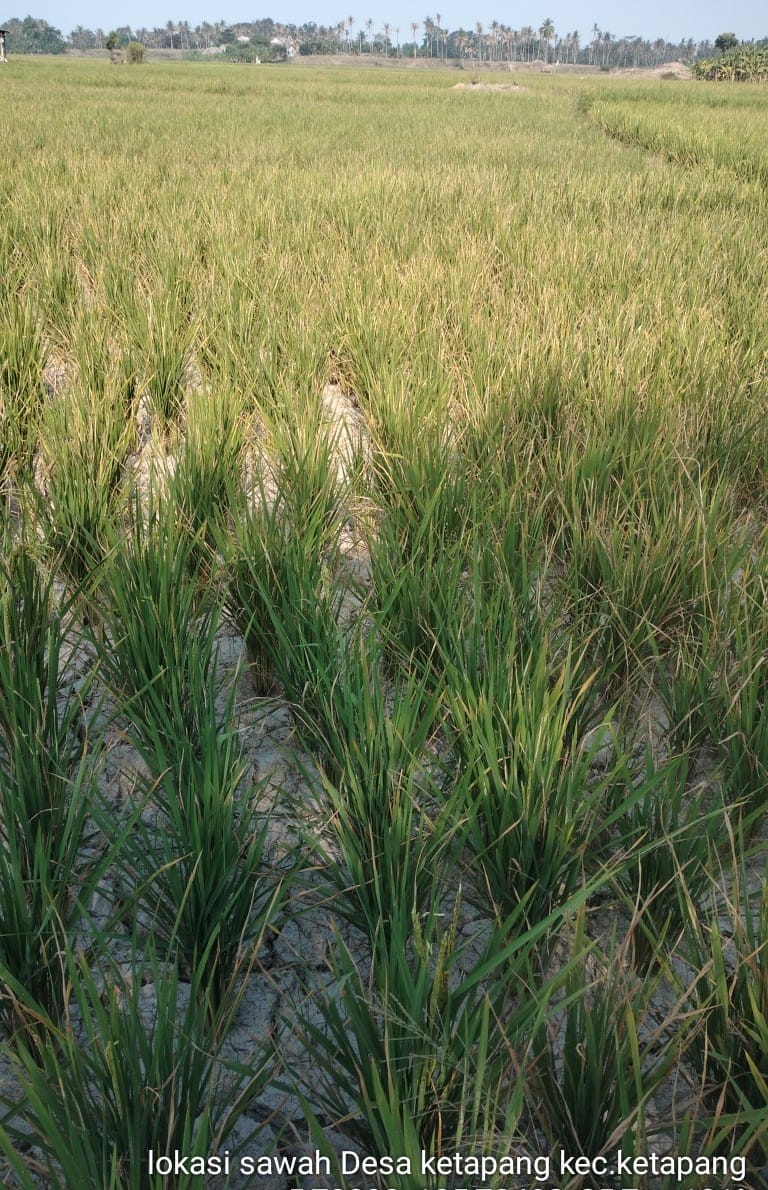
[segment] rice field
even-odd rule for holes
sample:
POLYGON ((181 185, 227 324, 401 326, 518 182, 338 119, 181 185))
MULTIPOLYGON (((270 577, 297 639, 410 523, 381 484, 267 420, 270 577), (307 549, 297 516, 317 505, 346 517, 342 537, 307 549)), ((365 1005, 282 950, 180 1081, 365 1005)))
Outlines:
POLYGON ((759 87, 526 73, 515 89, 457 89, 460 72, 13 60, 2 76, 5 127, 0 272, 0 1179, 13 1190, 191 1190, 195 1187, 587 1188, 768 1187, 768 415, 768 157, 764 95, 759 87))

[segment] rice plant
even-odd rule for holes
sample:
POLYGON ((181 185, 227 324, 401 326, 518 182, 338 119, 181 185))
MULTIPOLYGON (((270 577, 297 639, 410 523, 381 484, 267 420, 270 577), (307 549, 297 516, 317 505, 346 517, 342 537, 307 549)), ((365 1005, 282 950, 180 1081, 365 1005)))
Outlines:
POLYGON ((475 1153, 509 1151, 520 1141, 525 1089, 521 1074, 530 1040, 547 1017, 558 980, 537 989, 530 985, 530 955, 544 926, 528 932, 518 914, 494 931, 483 953, 463 974, 456 976, 463 949, 455 940, 459 897, 446 923, 433 914, 413 918, 410 939, 392 937, 391 967, 373 971, 372 981, 365 980, 340 940, 334 960, 335 990, 322 1001, 322 1028, 307 1019, 292 1022, 321 1071, 310 1086, 299 1078, 298 1084, 316 1141, 326 1147, 316 1112, 335 1122, 364 1152, 380 1158, 396 1154, 409 1159, 412 1171, 398 1179, 404 1187, 428 1186, 435 1190, 446 1177, 423 1167, 422 1159, 449 1158, 465 1149, 475 1153))
MULTIPOLYGON (((595 487, 586 487, 577 500, 585 506, 569 521, 564 546, 567 556, 564 590, 583 626, 582 632, 591 632, 596 657, 608 672, 624 676, 659 650, 665 651, 702 615, 711 613, 712 592, 725 583, 743 559, 744 543, 732 531, 728 492, 721 486, 699 492, 689 478, 680 484, 681 460, 675 463, 675 480, 670 476, 671 461, 641 457, 622 461, 615 487, 598 496, 595 487), (621 477, 622 465, 628 468, 630 474, 621 477)), ((604 476, 594 475, 594 484, 606 483, 604 476)))
MULTIPOLYGON (((41 1037, 21 1039, 10 1053, 19 1089, 2 1093, 8 1114, 0 1136, 0 1149, 10 1164, 18 1186, 31 1190, 41 1177, 56 1190, 78 1185, 93 1190, 173 1186, 178 1190, 199 1186, 201 1167, 212 1173, 225 1171, 231 1134, 267 1081, 270 1069, 268 1055, 260 1049, 247 1069, 221 1060, 222 1033, 211 1032, 206 1014, 206 993, 193 976, 190 984, 183 983, 176 968, 161 962, 150 952, 135 957, 127 972, 113 963, 103 977, 95 974, 80 955, 66 955, 66 983, 70 990, 66 1016, 61 1023, 47 1018, 41 1037), (189 1158, 183 1171, 170 1177, 149 1167, 152 1159, 176 1152, 189 1158)), ((259 1131, 251 1122, 250 1137, 259 1131)))
POLYGON ((333 680, 317 693, 318 713, 310 722, 300 719, 300 730, 319 756, 321 783, 317 809, 330 821, 327 834, 316 841, 321 858, 330 847, 332 859, 324 863, 327 876, 337 888, 339 912, 366 930, 373 946, 389 946, 393 932, 400 936, 410 930, 413 916, 434 907, 434 885, 438 873, 451 870, 462 832, 462 817, 457 798, 447 797, 442 791, 434 756, 431 751, 440 703, 439 695, 429 694, 429 679, 417 674, 386 691, 382 678, 381 655, 374 638, 356 635, 340 658, 333 680))
POLYGON ((192 349, 196 333, 183 280, 170 277, 157 282, 157 292, 150 291, 143 300, 139 297, 134 308, 129 312, 127 330, 136 362, 136 371, 140 378, 140 385, 146 393, 150 407, 160 426, 167 429, 178 420, 182 407, 192 349))
POLYGON ((611 954, 604 956, 586 943, 583 916, 578 921, 573 942, 576 959, 565 981, 563 999, 548 1022, 542 1026, 533 1044, 529 1099, 531 1110, 553 1151, 594 1157, 621 1149, 624 1154, 645 1153, 648 1141, 645 1112, 650 1100, 680 1061, 684 1036, 674 1012, 660 1024, 654 1020, 652 1005, 656 984, 626 969, 622 962, 626 957, 614 942, 611 954))
POLYGON ((132 738, 146 758, 161 756, 162 764, 158 776, 172 757, 184 754, 189 747, 198 752, 197 742, 205 733, 197 718, 202 707, 207 709, 216 693, 215 675, 216 637, 219 615, 216 603, 200 582, 200 550, 198 541, 175 522, 173 506, 160 502, 146 513, 136 499, 131 525, 117 535, 102 573, 97 606, 100 619, 99 632, 92 634, 102 678, 130 716, 132 738))
POLYGON ((258 803, 264 789, 244 781, 246 766, 235 730, 219 721, 215 701, 207 696, 204 705, 195 708, 199 736, 168 748, 161 730, 156 733, 154 751, 145 753, 155 778, 141 783, 136 807, 124 825, 121 845, 111 868, 121 892, 114 908, 114 918, 131 924, 133 935, 151 939, 159 953, 175 962, 185 979, 195 977, 213 1013, 224 1011, 234 991, 257 966, 259 955, 278 919, 286 874, 267 851, 268 815, 258 803))
POLYGON ((625 860, 617 875, 617 883, 632 911, 632 940, 634 961, 641 969, 659 957, 658 949, 661 944, 674 952, 688 928, 691 911, 711 889, 731 830, 730 812, 719 789, 691 781, 691 756, 683 752, 659 763, 647 756, 645 778, 638 787, 639 792, 620 821, 619 831, 625 841, 625 860))
POLYGON ((687 1054, 693 1065, 715 1124, 709 1130, 720 1137, 721 1148, 745 1152, 758 1169, 765 1159, 768 1142, 766 1119, 768 1077, 765 1060, 768 1053, 768 883, 764 872, 756 888, 751 887, 743 861, 735 860, 732 889, 725 897, 716 889, 687 929, 683 953, 691 969, 697 973, 690 999, 691 1007, 701 1015, 703 1024, 687 1054))
POLYGON ((0 889, 2 928, 0 935, 0 1011, 6 1025, 12 1028, 18 1000, 11 988, 19 984, 46 1010, 55 1016, 65 997, 65 978, 60 961, 69 935, 75 931, 84 905, 99 878, 100 862, 83 854, 88 841, 87 822, 94 775, 88 755, 91 745, 84 705, 90 679, 73 688, 65 701, 60 696, 58 684, 66 679, 65 657, 70 644, 63 626, 62 612, 55 608, 51 579, 44 577, 28 547, 13 548, 0 569, 0 818, 0 889))
POLYGON ((30 465, 36 439, 36 427, 44 394, 43 375, 43 342, 34 304, 27 296, 7 295, 0 306, 0 486, 14 474, 18 480, 30 465))
MULTIPOLYGON (((462 548, 448 546, 432 523, 430 507, 426 508, 420 525, 405 525, 399 515, 386 516, 377 526, 370 548, 372 578, 376 594, 375 615, 388 649, 390 669, 395 669, 401 657, 412 658, 429 668, 430 660, 450 656, 453 643, 460 637, 464 611, 466 566, 462 548)), ((434 503, 440 498, 435 492, 434 503)))
POLYGON ((625 760, 620 754, 608 772, 597 776, 591 772, 599 731, 591 746, 584 741, 591 714, 589 682, 580 671, 579 660, 570 656, 553 671, 546 635, 532 647, 505 612, 498 623, 505 625, 497 640, 489 637, 482 671, 449 674, 446 697, 450 720, 450 741, 457 759, 460 782, 464 790, 465 837, 478 894, 487 899, 491 911, 503 919, 523 903, 530 926, 542 919, 580 887, 588 871, 599 864, 599 836, 619 813, 608 809, 607 795, 616 785, 631 786, 625 760))
POLYGON ((201 390, 187 395, 185 433, 179 444, 172 476, 169 483, 169 498, 183 529, 198 546, 191 560, 193 568, 212 564, 210 553, 216 542, 216 527, 227 524, 230 497, 239 482, 245 434, 243 411, 239 402, 228 392, 226 396, 207 390, 201 390))
POLYGON ((114 395, 103 391, 79 390, 67 394, 47 408, 43 417, 41 459, 45 469, 44 489, 37 495, 38 521, 45 535, 45 547, 53 566, 61 572, 71 592, 78 591, 87 613, 93 614, 93 590, 99 579, 99 572, 116 533, 120 531, 123 512, 123 466, 130 443, 130 426, 126 427, 124 413, 114 395))
POLYGON ((308 529, 310 543, 324 534, 326 547, 332 546, 341 526, 350 517, 349 496, 352 477, 345 476, 340 460, 342 428, 320 423, 320 412, 313 404, 305 405, 294 401, 291 416, 287 418, 284 410, 272 419, 267 440, 272 458, 266 465, 267 476, 271 475, 286 517, 297 533, 308 529))
POLYGON ((768 797, 768 615, 764 564, 766 550, 763 544, 757 564, 748 567, 742 583, 735 588, 732 605, 730 646, 709 703, 713 734, 718 733, 726 754, 726 780, 729 797, 744 802, 744 811, 754 824, 762 821, 768 797))
POLYGON ((692 760, 707 740, 719 740, 722 735, 722 723, 715 697, 715 686, 724 665, 727 648, 726 626, 715 617, 704 616, 698 623, 692 624, 669 650, 659 651, 653 667, 653 687, 663 706, 669 726, 668 734, 673 750, 689 753, 692 760))
POLYGON ((353 581, 340 567, 338 484, 326 448, 320 447, 319 471, 301 475, 302 467, 297 468, 295 484, 291 482, 291 471, 279 471, 274 494, 263 476, 258 480, 254 494, 234 496, 232 530, 220 540, 225 610, 245 641, 257 691, 267 693, 277 677, 287 698, 306 721, 311 721, 321 687, 334 681, 344 637, 340 617, 342 602, 353 581))

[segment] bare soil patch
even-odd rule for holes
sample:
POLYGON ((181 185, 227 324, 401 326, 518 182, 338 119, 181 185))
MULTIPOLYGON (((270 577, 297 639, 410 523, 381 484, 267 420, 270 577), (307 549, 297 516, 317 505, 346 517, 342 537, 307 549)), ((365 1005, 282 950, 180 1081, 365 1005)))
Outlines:
POLYGON ((456 84, 453 89, 473 91, 512 92, 522 93, 529 89, 516 83, 498 83, 470 82, 456 84))

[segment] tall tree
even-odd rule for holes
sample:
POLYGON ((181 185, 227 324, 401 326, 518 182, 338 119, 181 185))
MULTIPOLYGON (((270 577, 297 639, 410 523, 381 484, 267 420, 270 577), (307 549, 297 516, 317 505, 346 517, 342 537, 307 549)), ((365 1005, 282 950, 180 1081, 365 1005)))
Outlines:
POLYGON ((14 52, 22 54, 62 54, 66 52, 66 45, 60 31, 43 19, 28 16, 23 19, 13 18, 4 21, 4 27, 14 52))
POLYGON ((428 15, 423 19, 424 33, 424 37, 429 57, 432 57, 433 50, 434 28, 434 23, 432 17, 428 15))
POLYGON ((544 61, 547 62, 549 58, 550 41, 555 36, 555 27, 553 21, 548 17, 543 22, 539 29, 539 34, 544 47, 544 61))
POLYGON ((719 34, 715 39, 714 43, 717 50, 721 53, 725 52, 730 49, 735 48, 739 43, 735 33, 731 32, 725 32, 719 34))
POLYGON ((484 27, 482 21, 477 21, 475 24, 475 35, 479 61, 483 62, 483 43, 484 27))
POLYGON ((594 64, 595 53, 597 46, 599 46, 601 38, 601 31, 599 26, 596 22, 592 28, 592 41, 590 45, 590 64, 594 64))

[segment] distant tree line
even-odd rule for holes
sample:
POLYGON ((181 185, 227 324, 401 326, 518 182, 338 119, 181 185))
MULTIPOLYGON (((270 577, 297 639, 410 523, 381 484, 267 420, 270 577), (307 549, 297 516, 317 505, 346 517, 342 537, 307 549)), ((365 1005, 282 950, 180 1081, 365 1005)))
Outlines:
POLYGON ((62 54, 67 50, 67 44, 60 31, 41 19, 28 16, 24 18, 10 18, 3 21, 1 26, 7 32, 7 48, 9 53, 26 54, 62 54))
POLYGON ((77 25, 66 38, 45 21, 30 17, 5 20, 9 51, 19 53, 61 53, 70 48, 78 50, 106 49, 107 38, 115 36, 120 47, 136 42, 149 49, 169 49, 200 53, 217 48, 236 60, 279 60, 290 55, 372 55, 442 59, 475 65, 541 61, 548 64, 592 65, 607 69, 626 67, 656 67, 675 60, 690 61, 714 59, 745 44, 759 51, 768 48, 768 37, 740 45, 734 33, 721 34, 713 41, 649 39, 633 35, 618 36, 594 24, 587 35, 577 30, 559 33, 549 17, 537 27, 525 25, 515 28, 495 20, 486 25, 479 21, 471 28, 448 29, 439 13, 408 24, 407 29, 386 22, 377 30, 372 19, 359 21, 351 15, 331 26, 309 22, 299 25, 276 22, 270 18, 231 24, 221 21, 193 26, 187 21, 169 21, 153 28, 122 26, 108 32, 77 25))

